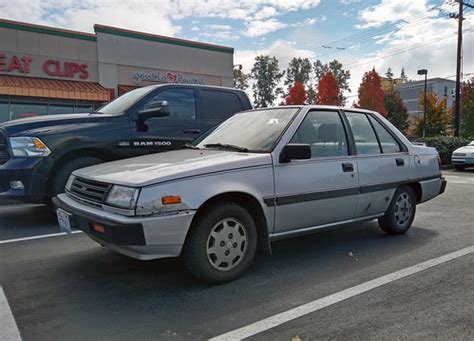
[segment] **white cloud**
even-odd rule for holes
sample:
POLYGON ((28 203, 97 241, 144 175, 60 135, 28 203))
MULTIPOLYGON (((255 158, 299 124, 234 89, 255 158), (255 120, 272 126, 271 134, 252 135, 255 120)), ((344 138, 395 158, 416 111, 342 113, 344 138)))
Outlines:
POLYGON ((209 24, 205 26, 207 29, 216 30, 230 30, 233 28, 229 25, 211 24, 209 24))
POLYGON ((200 28, 196 26, 194 26, 190 29, 193 31, 200 31, 200 28))
POLYGON ((269 19, 264 21, 258 20, 254 20, 246 22, 246 29, 243 34, 250 37, 258 37, 275 31, 283 28, 287 27, 287 24, 281 22, 275 19, 269 19))
POLYGON ((278 14, 277 10, 273 7, 267 6, 265 6, 253 15, 253 18, 257 20, 260 20, 276 16, 278 14))

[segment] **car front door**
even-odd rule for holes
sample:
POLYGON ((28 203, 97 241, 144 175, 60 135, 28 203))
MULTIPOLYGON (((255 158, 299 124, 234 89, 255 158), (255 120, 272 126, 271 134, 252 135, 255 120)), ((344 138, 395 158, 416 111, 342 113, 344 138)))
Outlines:
POLYGON ((402 143, 382 124, 380 119, 369 113, 345 111, 345 114, 348 120, 354 139, 357 156, 356 156, 359 175, 360 194, 356 213, 356 217, 360 217, 371 216, 381 214, 385 211, 398 184, 409 179, 409 164, 410 160, 409 155, 402 143))
POLYGON ((312 152, 309 160, 293 160, 288 163, 277 162, 274 168, 276 197, 274 201, 276 218, 273 236, 275 237, 293 233, 297 230, 310 230, 319 226, 349 220, 354 216, 358 195, 358 178, 355 157, 351 154, 345 129, 340 113, 335 110, 310 110, 291 139, 289 143, 295 143, 310 144, 312 152))
POLYGON ((132 121, 132 139, 130 147, 140 154, 150 153, 169 150, 179 149, 186 143, 193 141, 202 131, 202 121, 199 116, 198 103, 195 89, 183 86, 164 89, 153 95, 142 105, 136 111, 147 109, 155 103, 161 101, 167 101, 170 113, 168 117, 150 118, 144 122, 132 121))

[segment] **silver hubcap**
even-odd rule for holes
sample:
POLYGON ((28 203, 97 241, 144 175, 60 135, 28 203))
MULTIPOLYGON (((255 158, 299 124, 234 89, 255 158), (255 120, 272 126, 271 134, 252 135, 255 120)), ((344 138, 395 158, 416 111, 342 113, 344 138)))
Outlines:
POLYGON ((412 213, 412 202, 408 194, 406 193, 401 193, 396 200, 395 205, 395 221, 401 226, 402 226, 406 225, 409 221, 411 217, 412 213))
POLYGON ((247 250, 248 240, 247 232, 244 225, 234 218, 225 218, 217 223, 212 229, 207 241, 207 248, 206 246, 207 257, 212 267, 220 271, 228 271, 236 267, 242 260, 247 250))

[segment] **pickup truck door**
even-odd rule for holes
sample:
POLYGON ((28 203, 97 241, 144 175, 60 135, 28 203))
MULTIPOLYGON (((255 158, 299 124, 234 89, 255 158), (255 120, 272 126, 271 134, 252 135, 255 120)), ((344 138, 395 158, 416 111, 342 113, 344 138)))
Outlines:
POLYGON ((195 89, 183 86, 183 87, 163 89, 158 93, 150 98, 143 106, 136 111, 146 109, 152 102, 163 101, 167 101, 169 106, 170 115, 166 117, 156 118, 152 118, 141 124, 136 121, 132 121, 131 126, 132 134, 132 140, 130 144, 131 149, 137 154, 144 154, 170 150, 180 149, 186 143, 192 142, 202 131, 202 123, 195 89))
POLYGON ((345 113, 355 141, 357 165, 359 172, 360 193, 356 213, 356 217, 361 217, 375 215, 384 213, 390 203, 391 198, 395 190, 400 183, 409 179, 409 175, 410 160, 409 155, 402 143, 397 140, 394 135, 375 118, 370 114, 359 112, 346 111, 345 113))
POLYGON ((308 112, 305 118, 290 141, 290 143, 300 143, 312 145, 312 158, 307 160, 293 160, 288 163, 276 163, 274 170, 276 199, 274 203, 276 215, 275 226, 273 236, 283 235, 298 230, 311 229, 319 226, 352 219, 354 215, 358 196, 358 183, 357 166, 354 155, 349 155, 348 141, 340 114, 337 110, 313 110, 308 112))

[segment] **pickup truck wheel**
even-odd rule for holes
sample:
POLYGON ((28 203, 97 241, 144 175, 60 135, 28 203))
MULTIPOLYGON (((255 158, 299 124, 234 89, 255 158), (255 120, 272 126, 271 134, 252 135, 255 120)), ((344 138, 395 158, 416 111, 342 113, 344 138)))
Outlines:
POLYGON ((104 161, 100 159, 93 157, 80 157, 71 160, 62 165, 58 171, 54 174, 49 191, 48 196, 48 200, 58 194, 63 193, 66 184, 69 177, 74 170, 101 163, 104 161))
POLYGON ((183 261, 190 272, 198 279, 210 283, 222 283, 238 278, 251 264, 255 254, 257 243, 257 235, 255 223, 248 211, 235 203, 226 203, 214 207, 199 218, 190 229, 182 254, 183 261))
POLYGON ((406 233, 411 226, 415 217, 416 207, 416 197, 411 187, 407 186, 401 186, 396 190, 391 203, 384 216, 378 219, 379 227, 386 233, 392 235, 397 235, 406 233))
POLYGON ((455 165, 455 169, 459 171, 463 171, 465 170, 465 166, 463 165, 455 165))

